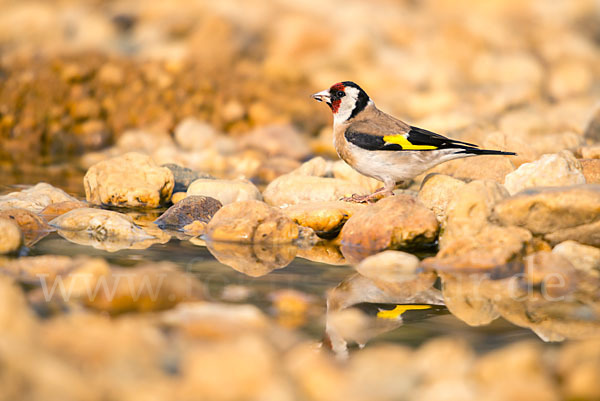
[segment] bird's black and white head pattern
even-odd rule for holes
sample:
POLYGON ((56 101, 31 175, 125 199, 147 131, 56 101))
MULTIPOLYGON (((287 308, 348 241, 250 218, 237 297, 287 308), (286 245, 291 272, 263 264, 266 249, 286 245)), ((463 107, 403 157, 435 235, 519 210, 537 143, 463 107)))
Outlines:
POLYGON ((353 118, 365 108, 372 101, 363 89, 355 83, 351 81, 343 81, 333 85, 327 90, 312 96, 317 100, 326 102, 330 107, 333 113, 334 119, 334 124, 341 123, 353 118))

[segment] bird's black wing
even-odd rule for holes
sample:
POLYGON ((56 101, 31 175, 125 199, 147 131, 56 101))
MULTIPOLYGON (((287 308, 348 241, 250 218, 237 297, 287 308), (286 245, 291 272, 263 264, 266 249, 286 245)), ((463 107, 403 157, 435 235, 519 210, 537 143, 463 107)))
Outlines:
POLYGON ((513 153, 490 150, 479 149, 477 145, 466 142, 454 140, 432 132, 416 127, 411 126, 408 132, 401 134, 379 135, 371 134, 352 127, 348 128, 345 133, 345 137, 347 141, 365 150, 396 151, 429 151, 445 149, 454 149, 458 152, 473 154, 490 154, 515 155, 513 153))
POLYGON ((429 145, 434 146, 438 149, 457 148, 463 148, 467 147, 472 148, 477 148, 478 146, 474 144, 466 142, 451 139, 427 130, 417 127, 411 126, 407 136, 407 140, 414 145, 429 145))

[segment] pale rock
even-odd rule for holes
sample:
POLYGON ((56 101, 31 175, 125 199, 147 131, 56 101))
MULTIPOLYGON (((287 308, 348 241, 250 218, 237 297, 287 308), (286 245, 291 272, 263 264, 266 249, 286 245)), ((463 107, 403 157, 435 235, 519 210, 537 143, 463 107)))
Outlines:
POLYGON ((77 202, 78 200, 60 189, 46 183, 40 183, 30 188, 0 196, 0 210, 15 208, 25 209, 34 213, 40 213, 43 209, 52 204, 68 201, 77 202))
POLYGON ((597 379, 600 375, 600 341, 597 339, 591 339, 586 341, 568 342, 560 350, 556 364, 556 370, 561 379, 561 389, 566 399, 587 399, 591 400, 600 398, 600 386, 597 379))
POLYGON ((542 156, 539 160, 521 165, 518 169, 506 176, 504 184, 511 195, 519 192, 527 188, 541 186, 564 186, 582 184, 586 183, 581 164, 570 151, 562 151, 556 154, 550 154, 542 156))
POLYGON ((590 146, 585 146, 580 149, 579 153, 580 153, 582 158, 585 159, 600 159, 600 145, 592 145, 590 146))
POLYGON ((128 153, 119 157, 100 162, 89 169, 84 178, 84 185, 87 201, 94 204, 104 205, 134 207, 156 208, 170 200, 174 186, 174 180, 172 172, 168 168, 157 166, 150 157, 139 153, 128 153))
POLYGON ((289 173, 295 175, 314 176, 319 177, 324 177, 333 175, 333 166, 335 163, 327 160, 322 157, 318 156, 311 159, 305 162, 300 166, 296 169, 289 173))
POLYGON ((508 194, 504 187, 494 181, 479 181, 473 181, 461 187, 454 197, 450 201, 446 209, 447 220, 446 229, 440 239, 440 248, 443 249, 446 244, 456 239, 467 238, 476 234, 490 224, 488 218, 492 213, 493 208, 496 203, 508 196, 508 194))
POLYGON ((511 226, 503 227, 490 224, 482 227, 473 233, 463 232, 463 236, 454 236, 452 240, 444 239, 443 246, 435 257, 425 259, 422 263, 423 267, 438 270, 482 270, 491 269, 507 265, 525 256, 528 244, 533 240, 531 233, 524 228, 511 226))
POLYGON ((298 174, 293 172, 277 178, 269 184, 263 193, 264 198, 267 203, 274 206, 287 206, 297 204, 303 202, 318 202, 337 201, 344 197, 348 197, 354 194, 365 195, 371 192, 359 184, 340 179, 298 174))
POLYGON ((199 195, 216 199, 224 205, 227 205, 232 203, 253 200, 261 201, 262 197, 259 191, 254 184, 246 180, 234 180, 212 179, 206 179, 202 178, 192 182, 188 188, 186 196, 190 196, 199 195))
POLYGON ((287 394, 290 390, 280 392, 272 387, 279 374, 277 366, 277 357, 271 344, 264 339, 256 335, 242 334, 228 341, 211 343, 198 343, 190 348, 183 354, 180 363, 180 375, 183 380, 174 390, 174 398, 180 400, 190 400, 197 399, 225 401, 258 399, 292 401, 287 394), (275 395, 269 395, 271 391, 275 391, 275 395))
POLYGON ((186 118, 175 127, 174 134, 174 138, 177 145, 182 149, 188 151, 199 150, 203 150, 214 145, 218 134, 217 133, 214 127, 206 122, 200 121, 194 118, 186 118))
POLYGON ((528 189, 510 198, 502 200, 495 206, 493 219, 505 225, 514 225, 526 228, 536 235, 542 235, 545 240, 554 245, 567 240, 574 240, 586 245, 600 246, 600 185, 586 184, 568 187, 536 188, 528 189))
POLYGON ((182 329, 185 334, 194 338, 225 339, 234 339, 242 332, 252 332, 263 333, 270 323, 260 309, 250 304, 224 304, 212 302, 187 302, 178 304, 174 309, 164 312, 160 317, 161 322, 168 326, 182 329))
POLYGON ((553 253, 561 255, 570 261, 571 263, 576 269, 588 272, 600 271, 600 249, 596 247, 581 244, 575 241, 567 240, 556 245, 552 250, 553 253))
POLYGON ((134 152, 139 152, 147 154, 151 154, 158 149, 165 148, 170 148, 174 147, 174 142, 169 134, 161 132, 155 132, 157 133, 141 130, 130 130, 123 133, 116 141, 116 147, 121 153, 134 152))
POLYGON ((299 237, 299 227, 278 209, 271 207, 264 203, 256 200, 247 200, 224 205, 213 217, 207 226, 206 235, 210 241, 222 241, 242 243, 257 243, 280 244, 290 243, 299 237))
POLYGON ((529 342, 519 342, 488 353, 483 356, 474 364, 473 371, 477 382, 486 398, 492 400, 512 400, 521 399, 557 401, 561 399, 557 386, 546 364, 541 348, 538 344, 529 342), (497 380, 500 376, 503 380, 497 380))
POLYGON ((8 254, 16 252, 21 246, 23 242, 23 237, 22 233, 18 224, 9 219, 5 218, 0 218, 0 255, 8 254))
POLYGON ((349 380, 350 392, 359 399, 369 400, 391 400, 398 399, 401 394, 410 394, 419 383, 419 374, 413 370, 414 354, 410 348, 396 345, 375 344, 368 347, 361 352, 352 355, 349 361, 349 380))
POLYGON ((143 244, 149 241, 156 241, 156 238, 148 234, 140 227, 134 223, 131 217, 117 212, 105 210, 88 208, 79 208, 66 213, 51 221, 50 225, 58 229, 60 235, 72 242, 88 245, 101 249, 105 249, 109 251, 116 251, 125 248, 130 248, 136 246, 144 248, 143 244))
POLYGON ((585 182, 589 184, 600 184, 600 159, 578 159, 582 167, 582 171, 585 178, 585 182))
POLYGON ((466 184, 465 182, 447 175, 439 174, 430 174, 424 179, 418 194, 418 199, 427 207, 433 211, 442 227, 446 226, 447 210, 449 204, 452 199, 466 184))
POLYGON ((419 259, 414 255, 399 251, 388 250, 383 252, 370 256, 363 260, 356 266, 356 270, 363 276, 376 280, 380 280, 390 282, 402 282, 415 279, 419 266, 419 259))
POLYGON ((440 251, 435 258, 429 258, 422 262, 424 266, 434 269, 487 269, 503 265, 508 262, 525 254, 526 246, 532 239, 531 233, 525 229, 517 227, 502 227, 492 224, 489 220, 495 204, 508 196, 503 186, 493 181, 474 181, 462 187, 450 202, 447 208, 447 219, 446 228, 439 242, 440 251))
MULTIPOLYGON (((15 283, 13 279, 3 274, 0 274, 0 328, 3 334, 3 341, 11 337, 15 336, 24 342, 33 334, 37 324, 37 320, 34 315, 33 311, 29 308, 23 290, 15 283)), ((2 354, 6 353, 5 349, 2 354)))

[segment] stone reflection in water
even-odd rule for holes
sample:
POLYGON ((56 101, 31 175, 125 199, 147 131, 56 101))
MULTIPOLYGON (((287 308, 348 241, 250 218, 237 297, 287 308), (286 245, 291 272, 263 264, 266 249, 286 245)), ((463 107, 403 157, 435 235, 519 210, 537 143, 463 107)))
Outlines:
POLYGON ((298 250, 297 256, 311 261, 333 265, 344 265, 348 263, 341 252, 339 246, 333 243, 326 241, 321 241, 314 245, 306 248, 300 247, 298 250))
POLYGON ((326 334, 333 350, 340 358, 348 357, 347 344, 351 341, 364 346, 368 340, 380 334, 402 326, 402 314, 407 310, 418 308, 426 309, 428 305, 443 305, 442 293, 434 287, 436 276, 433 272, 418 272, 418 259, 412 255, 397 251, 388 251, 367 258, 356 267, 359 273, 351 276, 329 292, 327 299, 326 334), (388 313, 381 311, 375 316, 370 316, 353 307, 364 303, 378 304, 407 305, 388 313))
POLYGON ((490 280, 490 274, 471 274, 449 273, 441 274, 444 299, 449 310, 458 318, 473 326, 487 324, 500 316, 517 326, 529 328, 545 341, 561 341, 565 339, 583 339, 600 335, 600 281, 594 276, 586 272, 574 269, 566 259, 549 252, 539 252, 526 258, 522 273, 498 280, 490 280))
POLYGON ((263 276, 276 269, 284 268, 292 262, 297 254, 298 248, 296 245, 286 244, 277 245, 256 243, 257 244, 248 244, 208 241, 206 245, 211 254, 220 262, 231 267, 237 271, 252 277, 258 277, 263 276))
POLYGON ((88 208, 79 208, 66 213, 51 221, 50 225, 58 229, 58 234, 69 241, 81 245, 91 246, 95 248, 113 252, 123 249, 145 249, 156 243, 166 243, 171 237, 155 227, 150 233, 134 223, 131 217, 112 211, 88 208))
POLYGON ((502 267, 483 272, 447 271, 437 274, 431 271, 422 271, 423 263, 412 255, 396 251, 387 251, 368 257, 355 267, 358 273, 348 278, 330 291, 327 300, 327 314, 326 333, 334 352, 341 357, 347 357, 347 343, 355 342, 362 346, 371 338, 399 327, 403 324, 402 316, 405 311, 435 305, 445 305, 452 315, 471 326, 481 326, 489 324, 500 317, 517 326, 528 328, 544 341, 561 341, 567 339, 590 339, 600 335, 600 281, 593 272, 575 269, 565 257, 549 252, 538 252, 526 257, 521 265, 520 273, 508 275, 506 269, 502 267), (364 313, 365 303, 380 310, 375 316, 364 313), (434 286, 438 277, 441 282, 441 291, 434 286), (381 304, 390 304, 389 308, 381 308, 381 304))

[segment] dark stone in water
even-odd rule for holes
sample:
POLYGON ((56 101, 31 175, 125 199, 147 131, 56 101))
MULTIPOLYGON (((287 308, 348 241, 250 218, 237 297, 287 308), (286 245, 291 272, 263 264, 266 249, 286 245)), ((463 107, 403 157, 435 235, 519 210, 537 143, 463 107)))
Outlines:
POLYGON ((183 167, 179 165, 172 163, 164 164, 160 167, 165 167, 169 169, 173 174, 175 182, 173 193, 180 192, 186 192, 190 184, 197 179, 202 178, 215 178, 208 174, 202 174, 195 171, 191 169, 183 167))
POLYGON ((162 229, 174 229, 179 230, 194 221, 199 221, 207 223, 211 220, 214 215, 222 206, 221 202, 214 198, 203 196, 190 196, 185 198, 169 208, 164 214, 153 222, 162 229))

